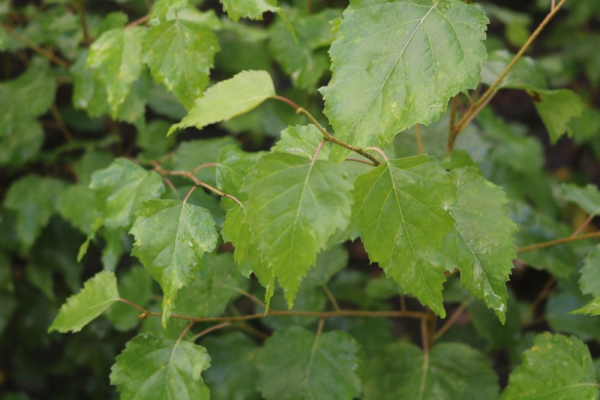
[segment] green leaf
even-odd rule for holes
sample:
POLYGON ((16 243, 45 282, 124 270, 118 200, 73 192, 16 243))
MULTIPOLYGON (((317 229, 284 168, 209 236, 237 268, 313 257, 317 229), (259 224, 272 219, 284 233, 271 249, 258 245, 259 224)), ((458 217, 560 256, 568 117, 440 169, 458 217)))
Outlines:
POLYGON ((443 284, 446 280, 444 273, 445 264, 440 255, 443 238, 455 229, 450 210, 454 201, 456 189, 450 177, 435 159, 427 156, 416 156, 383 163, 370 171, 358 177, 355 184, 353 218, 355 227, 365 246, 371 262, 376 262, 407 291, 414 294, 422 304, 427 305, 440 316, 445 317, 442 294, 443 284))
POLYGON ((533 347, 522 354, 522 364, 510 374, 508 386, 502 394, 501 400, 519 399, 523 400, 536 399, 569 400, 596 399, 599 391, 593 363, 587 346, 577 338, 554 334, 546 332, 535 337, 533 347))
POLYGON ((143 127, 138 131, 137 144, 144 149, 144 152, 137 157, 148 161, 157 159, 167 154, 175 142, 174 137, 167 137, 166 133, 167 133, 171 123, 162 119, 155 119, 143 127))
POLYGON ((140 75, 142 71, 142 42, 147 28, 133 27, 129 29, 116 28, 105 32, 92 43, 85 65, 94 70, 94 76, 106 87, 107 99, 113 118, 117 116, 119 109, 131 91, 132 84, 140 75))
POLYGON ((164 186, 161 177, 157 173, 148 171, 136 164, 123 158, 118 158, 108 168, 97 171, 92 176, 90 188, 95 190, 98 204, 103 215, 105 225, 109 228, 127 227, 132 223, 135 215, 140 209, 143 203, 148 200, 158 198, 164 191, 164 186))
MULTIPOLYGON (((330 50, 333 76, 328 86, 321 89, 326 103, 325 112, 339 139, 359 147, 376 145, 383 147, 399 132, 419 123, 426 125, 441 117, 450 98, 463 90, 476 88, 480 80, 480 64, 487 55, 483 42, 488 21, 484 13, 476 7, 457 0, 445 0, 437 2, 426 0, 395 1, 379 0, 360 0, 352 2, 346 11, 337 37, 330 50)), ((341 162, 350 151, 341 148, 334 148, 331 159, 341 162)))
POLYGON ((224 254, 212 255, 205 258, 205 268, 199 271, 192 284, 181 289, 177 296, 177 300, 175 308, 176 314, 196 317, 214 317, 222 315, 226 307, 230 301, 240 296, 242 291, 248 290, 248 280, 240 274, 236 267, 231 253, 222 253, 224 254))
POLYGON ((265 12, 278 12, 280 7, 277 7, 277 0, 220 0, 223 5, 223 9, 234 22, 237 22, 241 18, 246 18, 256 20, 262 20, 262 14, 265 12))
POLYGON ((102 271, 86 282, 82 290, 78 293, 68 298, 66 302, 62 305, 56 318, 48 331, 58 331, 64 333, 69 331, 73 332, 77 332, 90 322, 99 316, 115 302, 120 298, 117 288, 117 282, 114 273, 106 271, 102 271))
POLYGON ((239 149, 237 145, 231 145, 222 148, 220 152, 219 158, 216 170, 216 183, 218 188, 228 194, 232 195, 241 201, 245 201, 247 196, 240 191, 244 180, 251 169, 258 161, 263 156, 264 152, 249 153, 239 149))
POLYGON ((342 231, 348 226, 351 210, 351 185, 342 169, 329 162, 281 153, 274 153, 263 156, 246 180, 242 190, 248 194, 247 221, 263 261, 267 262, 285 292, 289 307, 292 307, 295 294, 308 269, 316 263, 317 255, 324 250, 329 239, 338 231, 342 231))
MULTIPOLYGON (((307 288, 301 287, 297 294, 291 311, 295 311, 299 312, 306 311, 324 311, 328 304, 328 300, 322 288, 307 288)), ((296 326, 305 327, 313 326, 320 319, 317 317, 310 317, 302 315, 293 315, 289 316, 278 316, 266 317, 262 319, 262 323, 270 329, 275 330, 296 326)), ((286 308, 287 304, 283 290, 280 288, 276 289, 271 300, 271 307, 278 310, 286 308)), ((255 305, 255 313, 264 312, 263 308, 259 305, 255 305)))
POLYGON ((572 184, 564 184, 561 186, 563 198, 567 201, 575 203, 587 213, 591 215, 600 215, 600 192, 596 186, 592 184, 582 187, 572 184))
POLYGON ((186 108, 190 109, 196 99, 200 97, 209 82, 209 71, 213 66, 215 53, 219 51, 219 45, 216 35, 204 26, 177 18, 171 21, 162 22, 150 28, 144 39, 143 47, 144 59, 149 66, 155 80, 163 84, 169 91, 173 92, 186 108))
MULTIPOLYGON (((290 126, 281 132, 281 138, 271 150, 275 152, 287 153, 306 158, 311 160, 316 151, 316 150, 320 143, 324 138, 322 133, 313 125, 307 125, 303 126, 290 126)), ((328 159, 330 150, 329 146, 323 146, 319 154, 320 158, 328 159)))
POLYGON ((361 392, 361 381, 357 374, 362 362, 358 343, 346 333, 339 331, 327 332, 317 336, 303 328, 297 327, 290 328, 278 330, 266 341, 264 347, 259 350, 256 361, 259 372, 258 387, 267 400, 315 399, 342 400, 350 400, 356 398, 361 392))
POLYGON ((535 106, 548 131, 551 143, 555 144, 562 135, 567 132, 570 134, 569 124, 572 119, 581 116, 583 112, 584 106, 580 97, 571 91, 566 89, 559 90, 537 90, 530 93, 534 101, 535 106))
POLYGON ((507 294, 506 283, 509 279, 513 265, 512 260, 517 258, 513 235, 517 227, 508 216, 506 205, 508 201, 502 189, 485 180, 475 168, 464 168, 453 171, 452 175, 457 188, 457 202, 449 209, 455 222, 455 232, 444 239, 444 249, 453 267, 460 270, 461 282, 471 294, 484 301, 497 315, 503 324, 505 320, 507 294))
POLYGON ((498 379, 487 358, 478 351, 466 345, 457 343, 443 343, 436 346, 427 355, 418 347, 410 343, 397 342, 383 347, 364 367, 364 400, 416 399, 425 400, 497 400, 499 390, 498 379))
POLYGON ((123 352, 116 358, 116 362, 112 367, 110 377, 111 384, 116 385, 122 400, 166 400, 170 399, 193 400, 209 400, 210 392, 204 382, 200 373, 210 367, 210 358, 205 349, 190 342, 179 340, 162 339, 146 334, 140 334, 128 342, 123 352))
MULTIPOLYGON (((122 298, 127 300, 142 307, 146 306, 152 295, 152 280, 146 271, 140 265, 135 265, 121 277, 118 282, 118 290, 122 298)), ((129 305, 119 302, 106 311, 106 317, 114 326, 118 331, 128 331, 136 327, 140 321, 139 317, 140 311, 129 305)))
POLYGON ((243 71, 232 78, 218 83, 207 90, 202 98, 197 99, 189 114, 179 123, 172 126, 168 134, 171 134, 177 130, 193 126, 199 129, 211 124, 224 121, 252 110, 269 98, 275 96, 275 91, 272 80, 268 73, 264 71, 243 71))
POLYGON ((202 344, 211 356, 211 367, 204 375, 205 381, 211 391, 211 400, 230 400, 234 399, 259 400, 260 397, 255 387, 258 374, 254 363, 258 347, 252 340, 240 332, 231 332, 217 337, 211 336, 203 339, 202 344))
POLYGON ((94 206, 96 197, 94 191, 87 187, 82 185, 71 185, 64 189, 60 195, 57 204, 57 210, 60 215, 72 225, 86 235, 92 234, 95 221, 102 216, 94 206))
POLYGON ((341 17, 341 10, 333 9, 326 9, 318 13, 309 15, 299 15, 296 11, 287 14, 294 29, 295 35, 290 32, 283 19, 278 19, 272 28, 271 39, 269 43, 269 50, 288 76, 290 76, 295 87, 311 90, 329 67, 329 59, 324 48, 334 42, 335 30, 331 21, 341 17))
POLYGON ((152 9, 150 15, 150 20, 153 22, 157 21, 160 22, 167 20, 168 14, 173 10, 179 10, 187 6, 190 0, 159 0, 153 4, 152 9))
POLYGON ((178 290, 191 284, 195 278, 198 271, 204 266, 203 259, 204 253, 210 253, 215 249, 218 236, 213 218, 209 212, 202 208, 183 202, 168 200, 150 200, 144 204, 131 230, 136 240, 131 254, 138 257, 150 274, 160 285, 163 291, 163 325, 166 326, 177 297, 178 290))
POLYGON ((36 175, 28 175, 13 182, 6 194, 4 201, 4 207, 17 213, 17 217, 16 230, 24 250, 28 251, 35 241, 52 216, 56 211, 59 196, 66 186, 65 182, 52 178, 43 178, 36 175))
POLYGON ((332 277, 343 269, 348 265, 348 254, 342 245, 338 245, 322 253, 318 256, 315 268, 310 270, 302 284, 302 289, 312 288, 320 287, 327 284, 332 277))
POLYGON ((94 77, 94 70, 86 68, 86 62, 89 53, 88 49, 80 52, 70 69, 70 73, 73 80, 73 90, 72 103, 74 108, 85 110, 90 117, 99 117, 107 111, 108 105, 106 98, 106 91, 101 82, 94 77))
POLYGON ((35 158, 42 147, 44 140, 44 130, 38 121, 28 118, 19 118, 18 120, 11 123, 4 137, 0 132, 0 165, 7 166, 14 168, 20 168, 27 162, 35 158))
POLYGON ((589 294, 595 296, 600 296, 600 245, 597 245, 591 249, 584 261, 584 264, 580 271, 581 275, 579 281, 579 285, 583 294, 589 294))
POLYGON ((584 306, 573 311, 571 312, 574 314, 581 314, 585 315, 596 316, 600 315, 600 298, 596 297, 584 306))
POLYGON ((552 331, 575 335, 583 341, 596 340, 600 340, 600 324, 598 324, 596 319, 580 314, 594 314, 595 302, 592 297, 583 295, 576 280, 576 274, 569 278, 559 281, 557 292, 550 295, 545 308, 545 317, 548 324, 552 331))
MULTIPOLYGON (((19 76, 15 79, 5 82, 0 83, 0 110, 2 110, 0 117, 0 138, 19 133, 16 129, 18 127, 25 127, 19 123, 23 119, 38 117, 46 112, 54 100, 56 92, 56 81, 46 61, 35 57, 32 61, 27 71, 19 76)), ((30 128, 31 124, 24 124, 30 128)))
POLYGON ((505 349, 510 350, 516 346, 521 336, 521 331, 522 327, 519 309, 519 305, 514 295, 510 295, 507 301, 508 309, 506 315, 506 321, 501 323, 491 310, 487 308, 487 305, 481 301, 473 301, 469 304, 467 309, 472 322, 472 325, 479 336, 483 338, 487 343, 486 349, 490 351, 494 350, 505 349))
POLYGON ((273 272, 267 263, 262 261, 257 247, 254 242, 254 238, 247 221, 247 216, 246 209, 241 205, 236 205, 227 213, 225 221, 222 228, 222 235, 225 242, 230 242, 235 246, 234 259, 240 271, 244 276, 249 277, 251 273, 254 273, 262 286, 266 289, 265 298, 265 302, 268 307, 275 290, 275 277, 273 272))

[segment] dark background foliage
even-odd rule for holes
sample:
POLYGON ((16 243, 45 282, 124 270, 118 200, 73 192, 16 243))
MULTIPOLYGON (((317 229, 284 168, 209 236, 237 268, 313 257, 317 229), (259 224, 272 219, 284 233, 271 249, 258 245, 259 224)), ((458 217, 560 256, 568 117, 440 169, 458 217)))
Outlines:
MULTIPOLYGON (((64 299, 77 290, 81 283, 102 269, 101 248, 94 243, 81 263, 76 262, 77 251, 85 237, 58 216, 53 217, 28 256, 19 253, 13 228, 15 216, 2 207, 0 216, 0 399, 109 399, 118 397, 108 381, 110 368, 125 342, 135 335, 134 331, 118 332, 106 318, 96 320, 78 334, 48 334, 47 330, 64 299)), ((587 105, 591 128, 574 139, 565 136, 553 147, 531 99, 524 91, 508 90, 497 95, 490 105, 498 116, 521 125, 543 145, 544 169, 553 180, 600 184, 600 119, 597 108, 600 73, 600 6, 591 0, 573 0, 537 41, 529 55, 540 61, 553 86, 570 88, 582 96, 587 105)), ((518 261, 510 282, 514 312, 503 329, 477 304, 472 304, 443 339, 463 341, 479 348, 488 350, 494 366, 504 382, 520 351, 529 345, 532 332, 551 330, 577 334, 588 341, 594 357, 600 355, 600 321, 559 315, 584 303, 581 296, 568 280, 556 282, 548 272, 527 267, 518 261), (516 335, 515 343, 511 342, 510 335, 516 335)), ((146 149, 140 145, 137 128, 132 124, 114 121, 107 117, 92 119, 71 106, 72 88, 68 75, 60 76, 54 110, 39 117, 45 131, 41 155, 20 168, 0 167, 0 200, 13 182, 29 173, 56 177, 73 183, 81 178, 81 157, 92 155, 98 158, 98 169, 115 155, 137 156, 146 149)), ((290 92, 289 96, 320 109, 322 105, 318 93, 293 90, 289 79, 263 46, 256 51, 241 52, 223 30, 219 35, 222 51, 211 74, 211 81, 226 79, 245 68, 262 68, 270 71, 279 90, 290 92)), ((502 20, 492 13, 488 36, 490 49, 507 47, 514 53, 546 14, 551 1, 487 0, 482 5, 500 7, 510 15, 502 20)), ((350 267, 334 279, 331 289, 343 305, 351 305, 361 296, 367 301, 369 290, 378 291, 367 279, 378 277, 382 271, 370 264, 361 243, 346 243, 350 256, 350 267)), ((14 27, 30 27, 22 33, 35 33, 37 24, 47 23, 39 17, 60 6, 54 22, 60 26, 63 13, 74 13, 74 5, 68 1, 32 1, 2 0, 0 4, 2 23, 14 27)), ((204 130, 201 137, 221 137, 233 133, 247 151, 269 149, 282 122, 274 119, 270 131, 257 129, 255 124, 237 129, 231 124, 214 125, 204 130)), ((411 337, 416 343, 420 341, 418 320, 376 321, 366 327, 355 327, 355 335, 372 336, 364 340, 368 347, 389 341, 394 337, 411 337)), ((125 1, 87 1, 87 15, 101 18, 112 11, 124 11, 132 22, 147 12, 144 0, 125 1)), ((13 79, 23 73, 36 54, 24 47, 14 52, 0 52, 0 75, 3 81, 13 79)), ((158 90, 146 110, 146 121, 161 119, 174 121, 183 112, 158 90)), ((571 205, 560 209, 553 202, 549 207, 560 229, 575 229, 587 216, 571 205)), ((449 314, 461 303, 462 295, 450 279, 445 297, 449 314)), ((313 0, 312 8, 346 7, 347 1, 313 0)), ((215 10, 219 17, 226 18, 218 1, 208 0, 199 5, 201 10, 215 10)), ((125 252, 119 257, 118 270, 126 270, 138 262, 125 252)), ((272 328, 260 320, 249 325, 267 336, 272 328)), ((235 302, 241 312, 252 311, 252 304, 242 297, 235 302)), ((270 27, 276 18, 268 13, 262 22, 247 22, 255 26, 270 27)), ((177 142, 198 138, 198 131, 189 131, 178 135, 177 142)), ((381 301, 380 307, 399 307, 400 297, 381 301)), ((299 121, 289 111, 276 105, 288 122, 299 121)), ((417 300, 403 299, 409 309, 423 309, 417 300)), ((42 47, 56 51, 43 37, 35 37, 42 47)), ((513 184, 513 177, 500 177, 496 184, 513 184)), ((307 1, 297 0, 289 6, 306 7, 307 1)), ((599 222, 596 218, 587 229, 596 230, 599 222)), ((326 73, 319 82, 324 85, 329 78, 326 73)), ((335 323, 342 327, 348 322, 341 319, 335 323)), ((523 154, 523 162, 528 163, 529 154, 523 154)), ((223 246, 221 251, 231 251, 231 247, 223 246)), ((153 287, 155 296, 159 295, 158 287, 153 287)))

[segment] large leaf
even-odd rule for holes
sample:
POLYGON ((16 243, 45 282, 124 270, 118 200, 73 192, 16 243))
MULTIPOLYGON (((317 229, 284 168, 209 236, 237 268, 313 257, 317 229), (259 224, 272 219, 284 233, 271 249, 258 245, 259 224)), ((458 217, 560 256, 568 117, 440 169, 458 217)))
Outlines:
POLYGON ((128 342, 124 351, 117 357, 110 374, 111 384, 116 385, 122 400, 208 400, 210 396, 210 391, 203 381, 201 373, 210 367, 210 358, 205 349, 188 341, 164 339, 145 334, 140 334, 128 342))
POLYGON ((457 203, 450 209, 455 222, 455 233, 444 238, 444 249, 454 267, 461 271, 461 283, 475 296, 485 301, 488 306, 494 310, 503 323, 505 319, 507 292, 506 285, 513 267, 512 260, 516 258, 516 249, 512 235, 516 230, 516 226, 508 216, 506 205, 508 201, 502 189, 494 185, 479 175, 479 171, 471 168, 463 168, 452 172, 457 189, 457 203))
POLYGON ((144 39, 143 50, 145 60, 148 64, 155 80, 163 84, 168 90, 173 92, 187 109, 191 108, 195 101, 202 93, 209 82, 209 72, 213 65, 215 53, 220 50, 216 35, 207 28, 199 24, 177 18, 177 19, 160 23, 150 28, 144 39))
POLYGON ((445 343, 435 346, 429 354, 424 354, 421 349, 411 343, 396 342, 383 348, 364 366, 364 384, 365 400, 385 400, 408 399, 431 400, 496 400, 498 395, 498 379, 489 362, 484 355, 464 344, 452 343, 445 343))
POLYGON ((263 12, 276 12, 280 10, 277 6, 277 0, 221 0, 224 10, 233 21, 237 22, 241 16, 241 18, 247 18, 261 21, 263 12))
MULTIPOLYGON (((444 0, 434 2, 430 0, 357 0, 352 2, 346 11, 337 37, 330 50, 333 77, 329 85, 321 90, 326 102, 325 113, 328 117, 338 138, 359 147, 377 145, 381 147, 390 142, 395 134, 412 126, 417 123, 428 124, 441 116, 449 99, 463 90, 475 88, 480 80, 480 64, 487 54, 483 42, 488 21, 484 13, 478 8, 458 0, 444 0)), ((335 148, 332 155, 334 161, 342 161, 348 153, 347 149, 335 148)))
POLYGON ((138 27, 127 29, 119 28, 108 30, 96 39, 90 48, 86 63, 87 67, 94 69, 94 76, 102 82, 106 89, 107 97, 112 116, 116 117, 119 109, 131 91, 132 84, 140 75, 142 71, 142 41, 146 32, 146 28, 138 27))
POLYGON ((267 400, 295 400, 299 399, 330 400, 350 400, 355 398, 360 394, 361 382, 357 374, 359 368, 361 364, 359 344, 345 332, 337 331, 324 333, 318 336, 300 327, 277 330, 266 342, 264 347, 260 349, 256 360, 259 371, 258 388, 267 400))
POLYGON ((105 271, 99 273, 85 283, 84 288, 78 293, 68 298, 61 308, 49 331, 70 332, 78 332, 91 321, 100 315, 116 301, 119 299, 116 279, 114 273, 105 271))
POLYGON ((36 175, 28 175, 14 182, 7 191, 4 201, 4 207, 17 213, 17 217, 16 230, 24 250, 27 251, 33 244, 41 232, 42 228, 46 226, 52 216, 56 211, 59 196, 66 186, 65 182, 52 178, 43 178, 36 175))
POLYGON ((97 171, 92 176, 90 187, 95 190, 98 204, 103 215, 105 225, 110 228, 126 227, 130 225, 144 202, 148 200, 158 198, 164 192, 164 186, 161 177, 157 173, 148 171, 136 164, 124 158, 118 158, 108 168, 97 171))
POLYGON ((263 71, 243 71, 232 78, 221 82, 209 88, 202 97, 197 100, 187 116, 179 123, 172 126, 168 134, 172 134, 176 130, 194 126, 199 129, 211 124, 227 120, 252 110, 269 98, 275 95, 275 91, 272 80, 269 74, 263 71))
POLYGON ((353 217, 357 233, 363 241, 371 262, 376 262, 407 291, 414 294, 423 304, 428 306, 439 315, 445 316, 442 294, 443 284, 446 279, 444 261, 439 254, 444 236, 453 231, 454 226, 450 211, 455 195, 455 187, 450 177, 435 159, 427 156, 417 156, 408 158, 386 162, 357 178, 355 185, 353 217))
POLYGON ((546 332, 535 337, 533 347, 522 354, 522 364, 510 374, 508 385, 502 395, 500 400, 510 400, 514 399, 525 400, 569 400, 596 399, 599 392, 593 363, 587 346, 577 338, 554 334, 546 332))
POLYGON ((131 230, 136 240, 133 249, 132 254, 138 257, 153 278, 158 281, 163 291, 163 325, 166 325, 176 301, 178 290, 192 283, 198 271, 203 265, 203 254, 212 252, 216 246, 218 236, 212 215, 205 209, 188 203, 171 200, 151 200, 144 204, 131 230))
POLYGON ((566 89, 559 90, 538 90, 531 93, 536 108, 547 129, 552 144, 556 143, 561 136, 567 132, 571 133, 568 125, 573 118, 580 117, 583 112, 584 106, 580 97, 571 91, 566 89))
POLYGON ((295 294, 308 269, 316 263, 317 255, 325 249, 327 242, 336 232, 344 230, 349 222, 351 209, 351 185, 342 169, 330 162, 315 159, 309 160, 303 157, 282 153, 273 153, 262 157, 245 182, 242 190, 248 194, 248 210, 247 221, 252 232, 262 260, 268 263, 285 292, 289 307, 292 307, 295 294))

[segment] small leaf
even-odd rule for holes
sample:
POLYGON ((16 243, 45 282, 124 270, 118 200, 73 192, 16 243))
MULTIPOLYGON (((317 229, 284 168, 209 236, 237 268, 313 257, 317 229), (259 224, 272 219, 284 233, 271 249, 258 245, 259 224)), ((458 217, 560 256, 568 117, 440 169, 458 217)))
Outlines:
POLYGON ((444 273, 446 264, 440 257, 443 238, 455 228, 449 212, 455 197, 455 187, 446 171, 433 158, 426 156, 416 156, 383 163, 370 171, 358 177, 355 183, 353 219, 358 233, 363 241, 371 262, 376 262, 408 292, 413 293, 423 305, 427 305, 440 316, 445 317, 442 294, 443 284, 446 280, 444 273))
POLYGON ((131 230, 135 238, 132 255, 137 256, 150 274, 160 285, 163 291, 163 325, 166 326, 177 297, 178 290, 191 284, 194 280, 199 269, 204 266, 203 254, 212 252, 216 246, 218 237, 214 220, 210 213, 204 209, 190 204, 171 200, 150 200, 144 204, 131 230))
POLYGON ((235 264, 231 253, 222 253, 205 257, 205 267, 199 271, 192 284, 181 289, 178 294, 175 310, 177 314, 195 317, 214 317, 222 315, 230 301, 240 296, 242 291, 248 290, 248 280, 240 274, 235 264))
POLYGON ((548 399, 573 400, 596 399, 599 392, 593 363, 587 346, 577 338, 554 334, 546 332, 535 337, 533 347, 522 354, 522 364, 513 371, 510 375, 508 384, 500 399, 504 400, 521 399, 519 400, 548 399))
POLYGON ((568 131, 570 136, 569 124, 573 118, 579 117, 582 115, 584 107, 581 98, 570 90, 564 89, 559 90, 537 90, 530 93, 534 101, 535 106, 548 131, 551 143, 555 144, 562 135, 568 131))
POLYGON ((281 153, 272 153, 262 157, 260 161, 246 179, 242 190, 248 194, 247 221, 263 261, 267 262, 285 293, 289 308, 292 307, 295 294, 303 278, 310 267, 315 265, 318 254, 324 250, 328 241, 336 232, 344 230, 348 226, 351 209, 351 185, 342 169, 330 162, 281 153))
POLYGON ((421 349, 410 343, 396 342, 384 347, 364 366, 364 400, 386 400, 409 399, 432 400, 496 400, 499 392, 498 379, 487 358, 478 351, 466 345, 457 343, 443 343, 434 347, 427 356, 421 349))
POLYGON ((583 294, 589 294, 595 296, 600 296, 600 245, 596 245, 595 247, 592 247, 584 261, 584 264, 580 271, 581 275, 579 282, 580 287, 583 294))
POLYGON ((117 116, 119 109, 131 91, 132 84, 140 75, 142 71, 142 42, 147 28, 133 27, 129 29, 119 28, 108 30, 93 42, 87 57, 86 66, 94 70, 94 76, 103 83, 106 89, 108 103, 113 117, 117 116))
POLYGON ((57 209, 59 195, 63 191, 66 186, 65 182, 52 178, 43 178, 36 175, 28 175, 13 182, 6 194, 4 201, 4 205, 7 209, 17 212, 17 217, 16 230, 24 250, 28 251, 50 219, 57 209))
POLYGON ((139 334, 127 343, 124 351, 116 358, 116 362, 112 367, 110 377, 111 384, 116 385, 122 400, 168 400, 172 399, 191 400, 209 400, 210 392, 202 378, 201 373, 210 367, 210 358, 205 349, 188 341, 164 339, 145 334, 139 334))
POLYGON ((280 7, 277 7, 277 0, 220 0, 223 5, 223 9, 234 22, 237 22, 241 18, 246 18, 256 20, 262 20, 262 14, 265 12, 278 12, 280 7))
POLYGON ((592 184, 582 187, 572 184, 564 184, 561 186, 563 198, 568 201, 575 203, 590 215, 600 215, 600 192, 596 186, 592 184))
POLYGON ((168 134, 171 134, 177 130, 193 126, 199 129, 211 124, 224 121, 252 110, 269 98, 275 95, 275 91, 272 80, 268 73, 264 71, 243 71, 232 78, 218 83, 207 90, 203 96, 197 100, 187 116, 179 123, 172 126, 168 134))
POLYGON ((90 235, 93 231, 94 224, 97 219, 101 218, 101 214, 94 206, 96 197, 94 191, 87 187, 82 185, 71 185, 63 190, 59 197, 57 204, 57 210, 60 215, 72 225, 86 235, 90 235))
MULTIPOLYGON (((276 152, 287 153, 306 158, 310 160, 315 153, 318 146, 323 139, 323 134, 313 125, 308 125, 304 126, 290 126, 281 132, 281 137, 274 147, 273 145, 272 151, 276 152)), ((330 148, 324 144, 319 154, 320 158, 328 159, 330 148)))
POLYGON ((48 331, 58 331, 64 333, 69 331, 73 332, 77 332, 90 322, 99 316, 115 302, 120 298, 117 288, 117 283, 114 273, 106 271, 102 271, 86 282, 82 290, 78 293, 68 298, 66 302, 62 305, 56 318, 48 331))
POLYGON ((570 313, 575 314, 580 314, 585 315, 596 316, 600 315, 600 297, 596 297, 584 306, 575 310, 570 313))
MULTIPOLYGON (((426 125, 440 118, 450 98, 463 90, 476 88, 480 80, 480 66, 487 53, 483 44, 488 20, 482 10, 458 0, 446 0, 434 2, 427 0, 368 0, 352 1, 346 10, 335 41, 330 50, 333 76, 328 86, 320 89, 326 103, 325 112, 334 129, 337 138, 359 147, 374 146, 385 147, 397 133, 419 123, 426 125)), ((350 151, 340 147, 332 150, 332 161, 341 162, 350 151)))
POLYGON ((245 152, 236 145, 231 145, 222 148, 220 152, 219 158, 216 170, 216 183, 219 189, 228 194, 235 196, 239 201, 246 201, 246 195, 240 191, 244 180, 249 172, 263 155, 265 152, 255 152, 253 153, 245 152))
POLYGON ((123 158, 118 158, 108 168, 97 171, 92 176, 90 188, 95 190, 99 206, 103 214, 104 223, 108 228, 128 227, 132 222, 135 215, 140 209, 143 203, 148 200, 158 198, 164 191, 164 186, 161 177, 157 173, 148 171, 134 163, 123 158))
POLYGON ((143 49, 144 59, 149 66, 153 76, 156 81, 163 84, 169 91, 173 92, 186 108, 190 109, 196 99, 200 97, 209 82, 209 72, 214 63, 214 55, 220 49, 216 35, 204 26, 191 22, 178 19, 162 22, 150 28, 144 39, 143 49))
POLYGON ((259 350, 256 361, 259 372, 258 388, 267 400, 293 400, 297 399, 334 400, 350 400, 359 396, 361 389, 361 382, 357 374, 359 368, 362 363, 359 345, 354 339, 344 332, 339 331, 327 332, 317 336, 303 328, 297 327, 277 330, 265 343, 264 347, 259 350))

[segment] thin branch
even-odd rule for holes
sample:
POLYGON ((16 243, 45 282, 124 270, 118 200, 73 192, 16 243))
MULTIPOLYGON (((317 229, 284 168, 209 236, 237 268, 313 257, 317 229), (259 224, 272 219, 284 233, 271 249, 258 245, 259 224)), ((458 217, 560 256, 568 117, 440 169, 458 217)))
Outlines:
POLYGON ((148 14, 128 24, 123 28, 125 29, 129 29, 136 26, 143 24, 144 24, 150 20, 150 15, 148 14))
POLYGON ((301 107, 291 100, 279 95, 276 95, 271 98, 284 102, 295 109, 297 114, 304 114, 319 130, 322 133, 326 140, 359 154, 373 162, 375 165, 379 165, 380 161, 368 153, 363 149, 354 146, 344 142, 336 138, 327 132, 327 131, 316 119, 312 114, 305 109, 301 107))
POLYGON ((194 174, 200 170, 207 167, 214 167, 218 166, 218 163, 206 163, 198 166, 191 171, 192 174, 194 174))
POLYGON ((189 191, 183 201, 183 203, 187 203, 188 200, 191 195, 198 186, 193 186, 189 191))
POLYGON ((202 331, 196 335, 192 338, 192 342, 195 342, 196 340, 209 333, 228 326, 232 323, 228 322, 223 322, 225 323, 218 324, 208 328, 202 331))
POLYGON ((556 277, 555 276, 551 276, 545 284, 541 291, 540 292, 533 301, 530 306, 530 311, 533 313, 542 302, 545 299, 552 293, 552 289, 556 281, 556 277))
MULTIPOLYGON (((194 317, 178 315, 171 315, 171 318, 191 321, 196 323, 201 322, 235 322, 259 319, 275 316, 297 316, 326 318, 341 317, 339 316, 354 317, 388 318, 433 319, 432 315, 424 312, 410 311, 378 311, 358 310, 320 311, 305 311, 269 310, 268 312, 236 316, 224 317, 194 317)), ((163 313, 149 311, 125 299, 118 299, 118 300, 135 308, 142 313, 142 318, 149 316, 162 317, 163 313)))
POLYGON ((69 62, 55 55, 51 52, 40 47, 39 46, 20 34, 16 31, 10 27, 0 22, 0 27, 7 31, 11 35, 31 49, 37 53, 58 65, 67 68, 71 67, 69 62))
POLYGON ((379 153, 383 158, 386 162, 389 161, 387 156, 382 149, 381 149, 377 147, 369 147, 364 149, 366 151, 375 151, 379 153))
POLYGON ((358 162, 361 163, 371 166, 376 166, 375 164, 369 161, 361 160, 362 159, 350 158, 346 158, 344 161, 358 162))
POLYGON ((578 235, 591 223, 595 216, 594 214, 590 214, 587 219, 575 230, 571 236, 571 237, 575 237, 578 235))
POLYGON ((415 136, 417 144, 417 147, 420 155, 425 153, 425 150, 422 138, 420 126, 419 124, 416 124, 414 128, 415 128, 415 136))
POLYGON ((454 143, 458 134, 455 130, 457 110, 458 106, 458 96, 454 96, 450 102, 450 114, 449 119, 448 138, 446 150, 446 155, 448 155, 452 150, 454 146, 454 143))
POLYGON ((326 284, 325 284, 322 286, 329 300, 332 304, 335 310, 337 311, 341 311, 341 309, 335 297, 326 284))
POLYGON ((244 290, 233 286, 223 285, 218 285, 218 287, 223 288, 225 288, 239 293, 246 297, 264 309, 266 309, 266 304, 255 296, 244 290))
POLYGON ((83 0, 77 0, 78 10, 79 15, 83 33, 83 44, 88 47, 90 43, 91 45, 92 39, 88 29, 86 13, 84 4, 83 0))
POLYGON ((422 319, 420 324, 421 328, 422 343, 423 349, 424 354, 427 355, 429 354, 429 338, 427 325, 428 321, 426 319, 422 319))
POLYGON ((196 322, 191 322, 181 333, 177 340, 177 343, 179 343, 183 338, 188 331, 194 326, 196 322))
POLYGON ((591 233, 582 235, 575 237, 570 236, 565 238, 557 239, 537 244, 532 245, 517 249, 517 254, 528 252, 540 249, 577 241, 589 239, 600 238, 600 232, 591 233))
POLYGON ((63 119, 58 110, 55 103, 52 103, 50 107, 50 111, 56 123, 58 129, 61 133, 64 139, 68 142, 71 142, 75 139, 66 126, 63 119))
POLYGON ((462 314, 472 300, 471 298, 462 302, 439 330, 433 335, 433 339, 436 340, 442 336, 449 330, 462 314))
POLYGON ((463 117, 455 127, 454 134, 457 136, 482 109, 481 105, 488 103, 495 94, 501 83, 508 74, 529 48, 552 19, 567 1, 565 0, 561 0, 550 12, 531 35, 526 42, 504 70, 495 81, 471 108, 469 108, 463 117))

